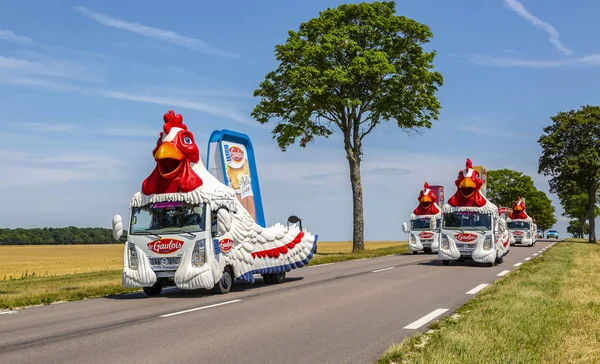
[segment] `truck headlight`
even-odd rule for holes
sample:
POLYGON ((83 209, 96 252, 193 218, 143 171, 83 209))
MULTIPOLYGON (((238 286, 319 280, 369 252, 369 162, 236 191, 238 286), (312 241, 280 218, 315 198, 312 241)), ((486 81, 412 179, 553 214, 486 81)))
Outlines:
POLYGON ((490 235, 486 235, 484 241, 483 245, 483 249, 487 251, 491 249, 492 247, 492 236, 490 235))
POLYGON ((441 239, 441 245, 443 249, 449 249, 449 240, 446 234, 442 234, 441 239))
POLYGON ((201 240, 196 241, 192 254, 191 260, 192 266, 197 268, 201 266, 205 263, 205 239, 201 239, 201 240))
POLYGON ((128 253, 129 267, 134 270, 138 270, 139 264, 138 257, 136 249, 135 244, 131 243, 128 243, 128 253))

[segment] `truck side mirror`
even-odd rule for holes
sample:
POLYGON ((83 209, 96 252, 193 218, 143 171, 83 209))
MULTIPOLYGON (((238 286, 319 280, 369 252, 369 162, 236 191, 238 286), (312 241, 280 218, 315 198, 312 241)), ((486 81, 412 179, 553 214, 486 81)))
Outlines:
POLYGON ((113 238, 120 241, 123 234, 123 227, 122 218, 119 214, 113 216, 112 222, 113 238))
POLYGON ((302 222, 300 218, 294 215, 292 215, 288 217, 287 223, 287 227, 289 230, 289 225, 292 224, 299 224, 299 228, 301 232, 302 230, 302 222))
POLYGON ((409 233, 408 226, 407 228, 407 224, 405 221, 402 225, 402 229, 404 233, 409 233))

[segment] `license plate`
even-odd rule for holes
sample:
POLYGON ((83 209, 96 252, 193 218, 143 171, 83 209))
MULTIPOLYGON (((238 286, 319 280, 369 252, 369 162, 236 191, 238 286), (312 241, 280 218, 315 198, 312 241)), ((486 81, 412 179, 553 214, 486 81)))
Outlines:
POLYGON ((164 271, 160 272, 156 272, 156 276, 159 278, 167 278, 174 277, 175 273, 174 271, 164 271))

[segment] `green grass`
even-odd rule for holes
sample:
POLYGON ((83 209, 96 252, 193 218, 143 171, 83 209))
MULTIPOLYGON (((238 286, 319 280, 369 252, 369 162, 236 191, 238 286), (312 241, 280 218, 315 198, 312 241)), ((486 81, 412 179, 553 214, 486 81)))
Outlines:
MULTIPOLYGON (((10 262, 9 266, 17 276, 20 262, 25 262, 35 269, 46 272, 42 275, 25 272, 20 274, 20 279, 10 276, 0 280, 0 309, 12 309, 36 305, 46 305, 54 302, 79 300, 89 298, 139 291, 139 289, 126 289, 122 287, 121 278, 122 270, 114 268, 118 253, 122 260, 122 247, 98 247, 99 251, 93 250, 79 251, 86 248, 77 246, 75 250, 71 247, 55 247, 46 249, 52 251, 51 263, 41 255, 39 257, 28 254, 33 251, 32 247, 12 247, 13 255, 8 257, 10 262), (95 254, 101 255, 91 266, 78 261, 95 254), (63 274, 67 271, 82 272, 84 273, 63 274), (106 268, 102 270, 102 260, 106 268)), ((310 265, 315 265, 349 260, 375 257, 402 253, 408 251, 406 242, 367 242, 365 251, 357 253, 345 253, 351 251, 351 242, 346 242, 319 243, 319 253, 311 260, 310 265)), ((117 266, 122 265, 120 259, 117 266)))
POLYGON ((600 362, 600 245, 583 243, 579 240, 568 239, 555 245, 539 257, 523 265, 484 290, 458 310, 456 314, 432 323, 429 332, 412 336, 393 346, 380 358, 379 363, 531 363, 600 362))

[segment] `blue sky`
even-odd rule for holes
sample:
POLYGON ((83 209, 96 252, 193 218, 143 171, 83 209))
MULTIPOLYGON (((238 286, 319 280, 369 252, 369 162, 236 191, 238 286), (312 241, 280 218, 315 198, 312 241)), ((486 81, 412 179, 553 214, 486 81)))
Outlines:
MULTIPOLYGON (((226 128, 249 134, 255 146, 267 223, 284 222, 290 213, 304 217, 304 226, 324 240, 346 240, 352 237, 352 204, 348 169, 339 135, 317 141, 305 149, 294 147, 282 153, 271 136, 272 125, 261 126, 249 116, 257 100, 251 94, 267 73, 277 67, 273 47, 286 41, 287 31, 341 2, 320 0, 247 2, 141 1, 68 1, 4 1, 0 6, 0 96, 3 114, 0 153, 0 188, 3 194, 0 216, 1 227, 86 226, 108 226, 115 212, 127 217, 129 200, 155 166, 151 154, 162 125, 162 115, 171 108, 180 113, 195 135, 204 159, 207 139, 213 130, 226 128)), ((546 178, 536 174, 540 150, 537 140, 552 114, 598 101, 600 55, 595 36, 600 30, 594 14, 600 13, 600 2, 579 2, 576 6, 557 0, 423 1, 397 1, 398 13, 429 25, 435 35, 428 47, 437 51, 435 66, 446 79, 438 94, 442 107, 439 121, 421 135, 410 138, 391 123, 379 126, 365 141, 363 176, 365 200, 365 235, 368 240, 406 239, 400 228, 416 205, 416 198, 424 182, 446 185, 448 198, 454 191, 453 181, 468 157, 489 169, 510 168, 531 175, 539 189, 549 191, 546 178)), ((560 216, 556 227, 564 236, 566 221, 560 216)), ((551 196, 560 215, 562 211, 555 196, 551 196)))

